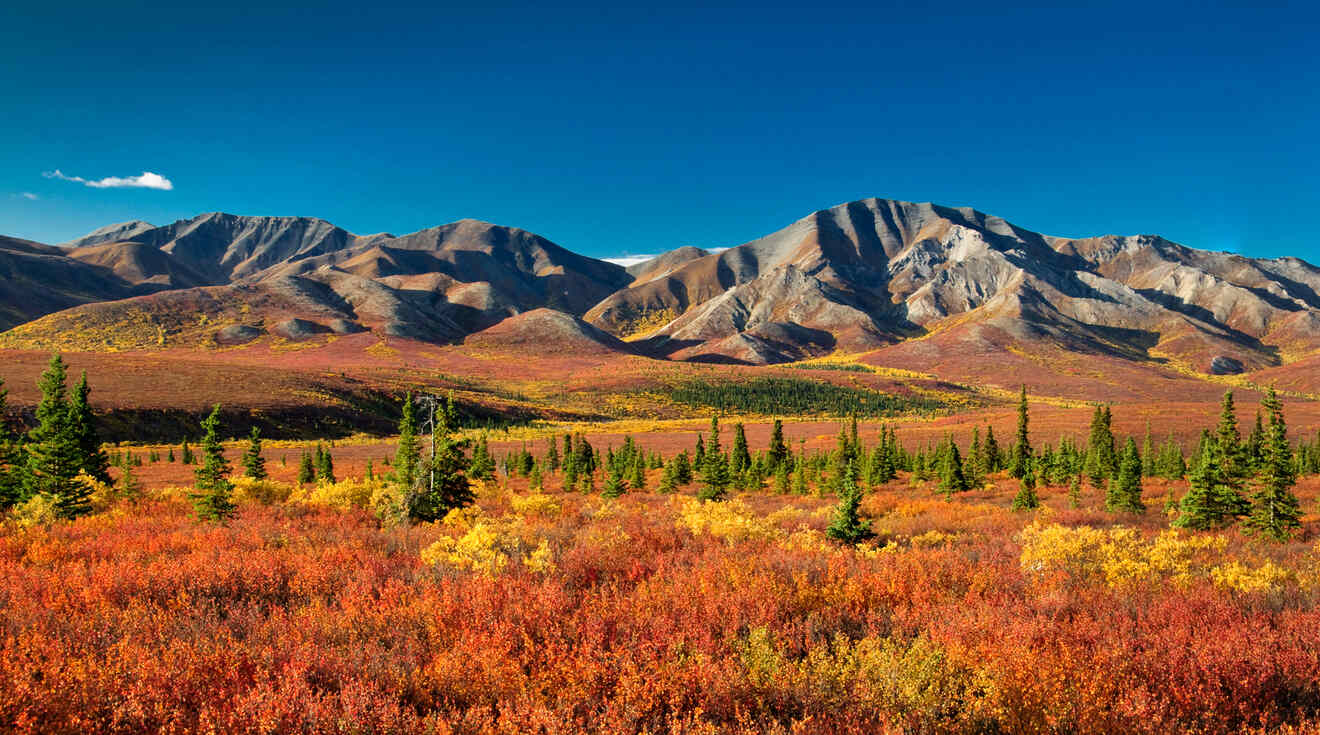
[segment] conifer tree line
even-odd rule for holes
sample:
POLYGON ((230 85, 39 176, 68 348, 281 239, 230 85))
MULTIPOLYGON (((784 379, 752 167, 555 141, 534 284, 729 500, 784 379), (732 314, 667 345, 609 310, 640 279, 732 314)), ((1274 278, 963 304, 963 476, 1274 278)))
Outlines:
POLYGON ((70 396, 67 384, 67 367, 59 354, 54 354, 38 383, 42 395, 35 412, 37 425, 24 435, 17 434, 7 421, 7 390, 0 378, 0 511, 38 499, 50 502, 59 518, 74 518, 90 512, 92 487, 88 480, 110 483, 110 459, 102 447, 94 426, 89 400, 91 389, 84 371, 70 396))
MULTIPOLYGON (((1019 483, 1012 507, 1025 511, 1039 506, 1038 486, 1067 486, 1070 503, 1078 505, 1084 484, 1103 492, 1105 510, 1124 513, 1146 513, 1142 492, 1144 478, 1188 479, 1189 491, 1166 505, 1176 527, 1215 530, 1240 523, 1245 531, 1268 538, 1287 539, 1300 525, 1301 508, 1292 490, 1298 476, 1320 470, 1320 436, 1291 444, 1280 399, 1272 388, 1266 393, 1249 433, 1240 434, 1233 392, 1225 393, 1217 426, 1204 430, 1189 457, 1172 437, 1156 442, 1148 423, 1142 438, 1114 436, 1110 406, 1094 406, 1084 444, 1068 437, 1036 447, 1031 440, 1028 394, 1024 385, 1018 399, 1016 432, 1005 448, 990 426, 974 428, 967 446, 948 436, 913 451, 903 448, 893 427, 881 426, 872 444, 862 441, 856 415, 841 425, 832 451, 796 449, 785 440, 783 421, 775 419, 765 450, 751 450, 742 422, 723 423, 717 414, 691 447, 668 457, 640 447, 631 435, 601 451, 579 432, 547 437, 542 446, 527 443, 497 460, 483 431, 473 442, 461 437, 453 398, 418 401, 409 393, 403 401, 396 456, 382 479, 401 488, 399 515, 415 521, 432 521, 475 500, 470 480, 491 481, 498 475, 528 478, 532 490, 542 489, 548 477, 558 474, 565 490, 614 496, 653 489, 667 494, 692 485, 699 499, 718 503, 734 492, 766 490, 803 494, 810 491, 837 496, 840 502, 833 534, 842 540, 865 538, 866 529, 856 514, 861 497, 906 472, 914 486, 929 482, 946 497, 984 487, 989 476, 1001 473, 1019 483)), ((135 493, 134 468, 142 465, 143 457, 128 450, 109 456, 96 435, 89 399, 91 389, 85 372, 70 391, 66 364, 56 353, 41 377, 35 427, 21 435, 0 420, 0 511, 40 497, 65 519, 89 513, 92 481, 111 485, 110 466, 119 467, 121 488, 135 493)), ((217 404, 201 424, 201 442, 196 449, 185 440, 178 448, 177 461, 197 466, 193 499, 199 518, 222 521, 234 514, 227 461, 220 440, 220 408, 217 404)), ((320 443, 299 457, 297 480, 302 483, 337 481, 332 450, 320 443)), ((268 478, 260 431, 253 427, 240 460, 243 475, 258 481, 268 478)), ((0 417, 5 416, 7 392, 0 380, 0 417)), ((160 453, 152 449, 148 461, 161 461, 160 453)))

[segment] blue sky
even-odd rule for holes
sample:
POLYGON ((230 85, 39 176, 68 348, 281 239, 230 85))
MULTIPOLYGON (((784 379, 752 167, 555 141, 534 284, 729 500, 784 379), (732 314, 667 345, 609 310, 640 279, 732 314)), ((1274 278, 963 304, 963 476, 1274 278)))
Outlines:
POLYGON ((57 243, 106 223, 137 218, 160 224, 206 211, 321 216, 358 233, 411 231, 468 216, 529 229, 580 252, 600 257, 655 252, 682 245, 729 246, 763 235, 817 209, 869 195, 977 207, 1031 229, 1059 235, 1158 233, 1193 246, 1270 256, 1292 254, 1320 263, 1320 240, 1308 226, 1320 200, 1320 69, 1316 49, 1320 20, 1309 4, 1123 3, 1051 5, 943 4, 652 7, 509 5, 437 8, 325 3, 319 8, 231 3, 203 6, 74 2, 7 8, 0 23, 0 233, 57 243), (168 179, 172 189, 86 185, 146 172, 168 179))

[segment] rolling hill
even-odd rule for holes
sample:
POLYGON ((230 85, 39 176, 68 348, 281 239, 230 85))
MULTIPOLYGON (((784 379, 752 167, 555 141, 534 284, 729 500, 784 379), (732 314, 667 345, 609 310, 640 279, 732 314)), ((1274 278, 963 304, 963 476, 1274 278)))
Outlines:
POLYGON ((60 247, 0 238, 0 322, 0 348, 112 351, 326 342, 361 331, 423 343, 564 353, 578 349, 704 363, 774 364, 830 355, 974 382, 1044 371, 1062 392, 1102 366, 1109 375, 1229 375, 1265 371, 1309 384, 1291 365, 1312 363, 1320 349, 1320 269, 1296 258, 1258 259, 1194 249, 1152 235, 1061 238, 1040 234, 971 208, 869 198, 821 210, 766 236, 717 252, 686 246, 626 268, 577 254, 525 230, 467 219, 405 235, 356 235, 321 219, 298 217, 251 217, 212 212, 161 227, 138 221, 110 225, 60 247))

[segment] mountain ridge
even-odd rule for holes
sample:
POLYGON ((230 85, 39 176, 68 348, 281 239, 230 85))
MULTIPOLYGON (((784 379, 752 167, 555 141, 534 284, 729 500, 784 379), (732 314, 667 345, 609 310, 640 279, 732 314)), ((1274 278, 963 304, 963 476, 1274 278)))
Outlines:
MULTIPOLYGON (((268 336, 294 340, 365 330, 435 342, 457 343, 516 316, 543 309, 560 311, 614 338, 629 339, 628 351, 666 359, 767 364, 837 353, 868 354, 934 336, 951 351, 994 335, 1000 350, 1059 349, 1211 373, 1211 365, 1238 365, 1249 371, 1285 364, 1320 350, 1320 268, 1293 256, 1259 259, 1191 248, 1152 234, 1067 238, 1040 234, 973 208, 869 198, 820 209, 774 232, 718 252, 685 246, 627 267, 580 255, 527 230, 465 219, 403 235, 357 235, 316 217, 251 217, 212 211, 160 227, 137 220, 104 226, 59 248, 5 238, 0 255, 75 274, 85 288, 23 312, 21 287, 0 295, 10 315, 0 346, 59 346, 61 333, 161 316, 153 301, 186 311, 193 302, 214 320, 203 329, 162 326, 164 344, 204 344, 268 336)), ((540 316, 509 323, 524 344, 530 325, 548 325, 547 342, 568 333, 585 345, 583 328, 540 316)), ((108 340, 107 349, 149 349, 142 339, 108 340)), ((591 331, 590 344, 619 346, 591 331)))

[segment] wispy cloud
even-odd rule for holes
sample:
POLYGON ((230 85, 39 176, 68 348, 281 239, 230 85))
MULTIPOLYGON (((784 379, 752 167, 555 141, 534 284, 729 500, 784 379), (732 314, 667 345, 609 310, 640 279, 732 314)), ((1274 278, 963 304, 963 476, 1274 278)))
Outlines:
POLYGON ((35 201, 41 199, 37 194, 29 192, 20 192, 17 196, 21 197, 28 200, 35 201))
POLYGON ((604 261, 625 267, 641 263, 656 257, 655 255, 630 255, 610 258, 603 258, 604 261))
POLYGON ((145 188, 169 191, 173 189, 173 183, 167 178, 159 174, 147 171, 138 176, 120 177, 108 177, 97 180, 91 180, 77 176, 69 176, 57 169, 41 174, 47 178, 80 183, 93 188, 145 188))

